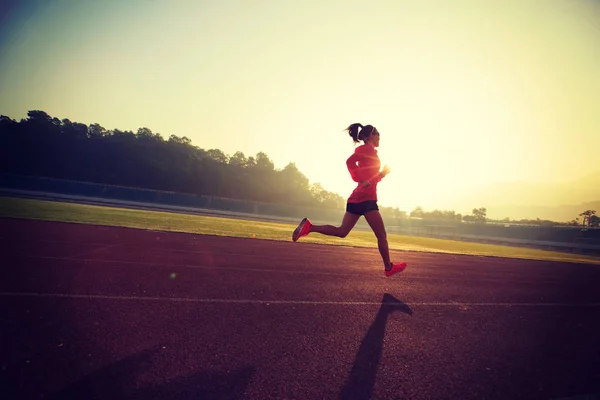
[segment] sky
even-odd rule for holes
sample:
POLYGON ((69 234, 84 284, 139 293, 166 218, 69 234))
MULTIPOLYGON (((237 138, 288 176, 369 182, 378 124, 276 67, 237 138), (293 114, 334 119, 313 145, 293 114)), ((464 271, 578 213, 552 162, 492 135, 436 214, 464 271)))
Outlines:
MULTIPOLYGON (((43 110, 52 116, 88 124, 97 123, 108 129, 133 130, 145 126, 167 138, 172 134, 190 138, 193 144, 205 149, 218 148, 231 155, 240 150, 248 157, 263 150, 279 169, 293 161, 309 180, 347 198, 354 186, 344 163, 355 147, 343 129, 353 122, 375 125, 381 134, 380 159, 393 170, 379 185, 379 204, 403 208, 447 209, 458 193, 484 185, 505 182, 564 182, 600 170, 600 3, 595 0, 472 0, 370 0, 222 0, 216 1, 188 0, 10 0, 0 8, 0 114, 19 120, 30 110, 43 110)), ((457 212, 472 209, 475 205, 461 203, 457 212)))

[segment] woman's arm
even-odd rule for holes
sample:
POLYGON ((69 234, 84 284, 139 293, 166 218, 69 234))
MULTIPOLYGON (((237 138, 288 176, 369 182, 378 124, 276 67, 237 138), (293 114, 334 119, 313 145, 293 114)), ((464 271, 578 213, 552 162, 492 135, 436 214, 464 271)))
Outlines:
POLYGON ((346 162, 348 170, 349 171, 352 178, 355 182, 360 182, 359 175, 359 168, 357 164, 358 162, 361 158, 359 154, 355 153, 348 158, 346 162))
POLYGON ((383 171, 380 171, 372 181, 373 182, 378 182, 382 180, 388 173, 389 175, 390 170, 389 166, 385 165, 382 170, 383 171))

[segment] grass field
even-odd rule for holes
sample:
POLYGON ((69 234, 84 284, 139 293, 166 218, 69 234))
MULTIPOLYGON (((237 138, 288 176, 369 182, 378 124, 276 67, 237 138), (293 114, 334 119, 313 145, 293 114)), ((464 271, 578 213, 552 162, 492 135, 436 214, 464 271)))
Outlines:
MULTIPOLYGON (((243 220, 230 218, 149 211, 38 200, 0 197, 0 217, 18 218, 126 227, 153 230, 181 232, 286 241, 290 241, 295 224, 243 220)), ((434 252, 542 260, 600 264, 600 258, 591 256, 533 249, 410 236, 388 234, 389 249, 434 252)), ((344 239, 312 234, 300 240, 304 242, 361 247, 376 248, 377 243, 373 232, 354 230, 344 239)))

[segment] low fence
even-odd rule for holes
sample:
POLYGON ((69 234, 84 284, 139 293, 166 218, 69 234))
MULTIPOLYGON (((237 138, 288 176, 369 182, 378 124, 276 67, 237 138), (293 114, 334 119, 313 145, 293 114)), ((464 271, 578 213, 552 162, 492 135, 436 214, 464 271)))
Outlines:
POLYGON ((600 228, 587 228, 568 226, 528 226, 505 224, 487 224, 475 223, 437 224, 430 221, 422 221, 418 223, 411 221, 411 229, 414 234, 429 236, 452 237, 452 236, 502 238, 513 240, 538 241, 569 243, 584 243, 600 246, 600 228))
POLYGON ((8 174, 0 174, 0 188, 32 192, 52 193, 89 198, 109 199, 149 204, 196 208, 201 209, 211 209, 236 213, 242 213, 271 216, 277 216, 296 219, 308 216, 320 221, 340 222, 345 210, 304 207, 282 204, 260 202, 193 194, 151 190, 147 189, 86 182, 73 181, 42 177, 28 176, 20 176, 8 174))

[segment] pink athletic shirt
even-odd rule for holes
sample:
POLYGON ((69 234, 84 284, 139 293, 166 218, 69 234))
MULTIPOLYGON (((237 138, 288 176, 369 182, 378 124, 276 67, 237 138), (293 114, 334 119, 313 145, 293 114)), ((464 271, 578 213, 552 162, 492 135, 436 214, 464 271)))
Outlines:
POLYGON ((357 203, 367 201, 377 201, 377 184, 382 178, 380 174, 380 160, 378 156, 377 151, 374 147, 368 144, 363 144, 355 149, 355 153, 347 159, 346 164, 352 178, 355 182, 369 181, 370 185, 366 187, 361 187, 360 184, 356 187, 348 199, 348 203, 357 203))

